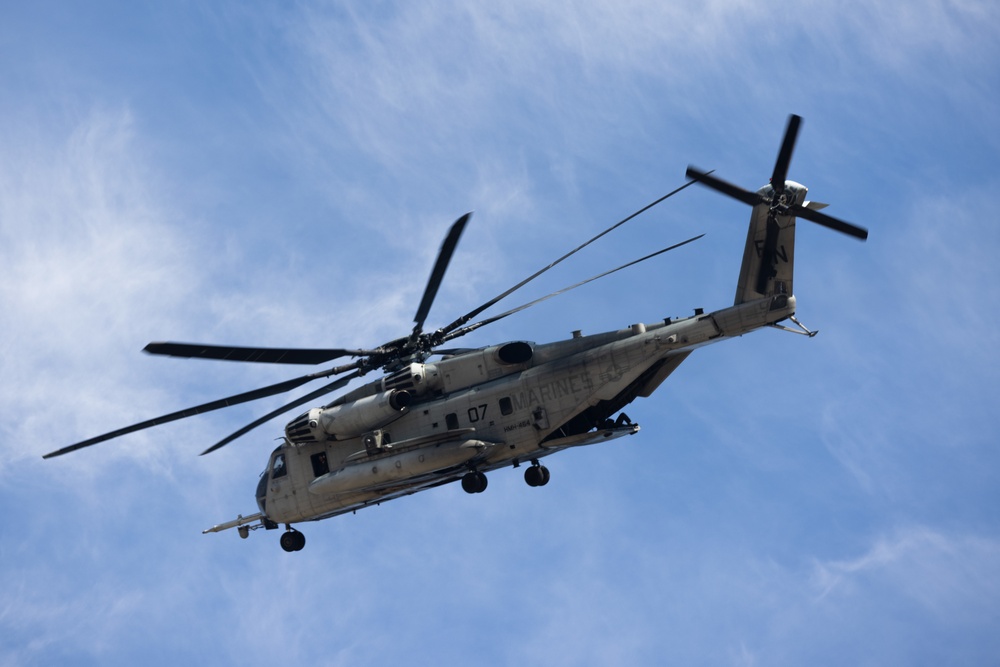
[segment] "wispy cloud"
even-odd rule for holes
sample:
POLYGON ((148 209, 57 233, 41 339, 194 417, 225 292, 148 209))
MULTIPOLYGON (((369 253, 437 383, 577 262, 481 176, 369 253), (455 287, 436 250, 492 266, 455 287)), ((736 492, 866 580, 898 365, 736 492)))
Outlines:
POLYGON ((1000 551, 1000 542, 993 539, 964 534, 945 533, 923 526, 907 526, 875 539, 868 551, 853 559, 816 562, 811 582, 818 600, 828 600, 830 604, 838 605, 867 594, 872 589, 888 590, 901 594, 938 622, 960 627, 964 625, 974 626, 996 616, 995 601, 1000 590, 998 566, 1000 551))
POLYGON ((0 218, 3 222, 3 261, 8 277, 0 288, 4 309, 3 402, 26 419, 7 425, 3 446, 5 462, 36 454, 66 433, 95 427, 97 423, 123 417, 128 396, 157 396, 145 377, 119 355, 123 349, 134 355, 135 342, 167 317, 171 307, 188 294, 199 277, 191 247, 166 224, 163 205, 151 184, 151 172, 135 140, 131 113, 126 110, 96 111, 80 119, 68 135, 52 137, 35 134, 3 147, 9 159, 1 175, 0 218), (82 410, 68 413, 58 407, 67 398, 82 410))

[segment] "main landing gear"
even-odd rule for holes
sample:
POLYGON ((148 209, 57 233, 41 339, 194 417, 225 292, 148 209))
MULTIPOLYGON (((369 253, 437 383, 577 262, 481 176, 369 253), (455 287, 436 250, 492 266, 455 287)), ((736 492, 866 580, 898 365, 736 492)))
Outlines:
POLYGON ((476 471, 470 471, 462 477, 461 482, 463 490, 470 494, 481 493, 487 488, 488 480, 484 473, 476 471))
POLYGON ((524 477, 526 483, 530 486, 537 487, 546 485, 550 479, 550 472, 546 467, 539 464, 537 460, 533 460, 532 465, 525 470, 524 477))
MULTIPOLYGON (((546 467, 539 464, 537 460, 532 460, 530 466, 525 469, 524 476, 525 481, 529 486, 536 487, 544 486, 550 481, 550 472, 546 467)), ((470 494, 482 493, 487 488, 488 482, 486 474, 473 470, 466 473, 461 479, 461 484, 464 491, 470 494)))
POLYGON ((288 524, 286 524, 286 532, 281 535, 280 542, 281 547, 287 552, 293 552, 300 551, 305 545, 306 540, 304 534, 293 528, 288 524))

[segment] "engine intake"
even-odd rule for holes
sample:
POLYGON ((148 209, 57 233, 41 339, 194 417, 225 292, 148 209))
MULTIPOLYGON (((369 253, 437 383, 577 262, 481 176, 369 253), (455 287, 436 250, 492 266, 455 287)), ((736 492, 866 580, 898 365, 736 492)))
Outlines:
POLYGON ((412 395, 406 390, 394 389, 347 403, 325 408, 314 408, 301 415, 286 426, 286 437, 295 444, 308 444, 333 440, 341 440, 359 436, 384 426, 402 416, 413 401, 412 395))
POLYGON ((406 391, 416 395, 421 395, 431 390, 440 388, 440 378, 437 368, 434 364, 412 363, 383 378, 382 383, 383 390, 397 389, 406 391))

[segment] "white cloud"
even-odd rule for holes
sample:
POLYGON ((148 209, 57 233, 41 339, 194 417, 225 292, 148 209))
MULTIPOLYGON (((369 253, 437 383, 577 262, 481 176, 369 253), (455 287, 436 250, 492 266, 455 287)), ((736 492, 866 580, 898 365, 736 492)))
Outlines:
POLYGON ((938 623, 959 627, 974 627, 981 619, 995 617, 1000 583, 1000 541, 969 534, 951 534, 923 526, 909 526, 876 539, 867 552, 853 559, 816 562, 811 583, 819 601, 829 598, 829 604, 839 606, 850 600, 868 596, 878 592, 900 595, 915 604, 938 623))
POLYGON ((62 138, 33 134, 3 147, 10 159, 0 175, 3 265, 8 269, 0 294, 5 312, 3 364, 3 402, 24 418, 19 423, 8 423, 3 445, 6 462, 40 454, 43 447, 127 414, 128 397, 158 395, 122 352, 136 360, 140 341, 155 327, 164 323, 174 305, 189 293, 199 277, 191 247, 166 224, 164 207, 151 183, 154 179, 135 140, 132 114, 127 110, 108 112, 95 109, 62 138), (67 401, 74 403, 71 411, 61 407, 67 401))

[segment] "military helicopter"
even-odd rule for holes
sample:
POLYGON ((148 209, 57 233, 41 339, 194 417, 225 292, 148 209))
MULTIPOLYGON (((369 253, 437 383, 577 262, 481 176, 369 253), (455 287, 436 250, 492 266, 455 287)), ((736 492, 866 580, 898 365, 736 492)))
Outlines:
POLYGON ((556 452, 636 434, 640 427, 620 411, 638 397, 649 397, 695 349, 769 326, 810 336, 816 335, 797 320, 793 281, 795 224, 800 217, 865 241, 867 230, 819 212, 826 205, 806 200, 807 188, 786 178, 802 118, 790 116, 769 184, 753 193, 694 167, 687 168, 687 183, 625 219, 486 303, 436 331, 424 331, 424 324, 470 214, 462 216, 449 228, 415 314, 412 332, 371 349, 309 349, 255 348, 168 342, 151 342, 144 350, 155 355, 245 362, 314 365, 349 356, 352 362, 151 419, 83 441, 45 455, 48 459, 159 424, 290 391, 314 380, 338 378, 244 426, 202 453, 214 451, 271 419, 341 389, 369 372, 382 371, 383 375, 297 417, 286 425, 281 443, 271 454, 256 489, 258 512, 210 527, 205 533, 236 528, 243 539, 253 530, 285 528, 279 543, 290 553, 304 548, 305 536, 292 525, 328 518, 457 481, 470 495, 485 491, 491 471, 521 467, 528 486, 546 486, 551 472, 539 461, 556 452), (635 324, 628 328, 544 344, 515 341, 474 349, 445 349, 444 344, 551 297, 689 243, 701 237, 686 240, 506 312, 469 324, 472 320, 533 279, 618 226, 697 181, 753 207, 733 306, 707 313, 697 308, 690 317, 635 324))

